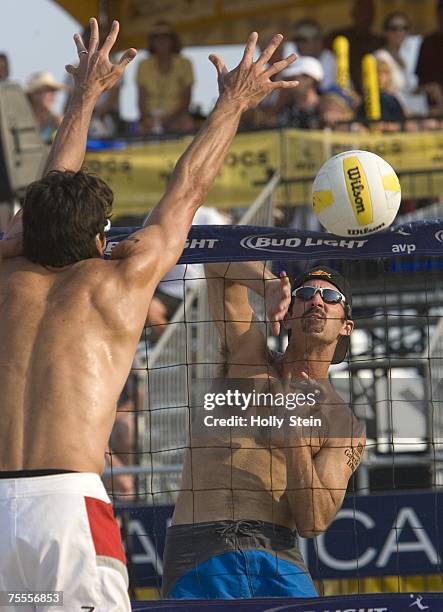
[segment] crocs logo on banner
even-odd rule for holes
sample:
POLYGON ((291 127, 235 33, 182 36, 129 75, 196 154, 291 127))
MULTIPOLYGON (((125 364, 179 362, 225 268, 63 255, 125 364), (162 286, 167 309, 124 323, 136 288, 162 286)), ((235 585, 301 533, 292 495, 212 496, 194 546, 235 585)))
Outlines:
POLYGON ((243 248, 261 251, 287 253, 299 247, 305 248, 314 247, 333 247, 351 249, 357 249, 363 247, 367 240, 347 239, 334 239, 314 238, 310 237, 304 238, 293 237, 283 238, 279 238, 270 236, 250 235, 241 239, 240 244, 243 248))
POLYGON ((373 222, 373 218, 372 203, 367 180, 365 173, 357 157, 348 157, 343 160, 343 165, 345 180, 347 191, 354 213, 356 219, 359 225, 365 226, 373 222))
POLYGON ((443 229, 436 232, 435 235, 436 240, 442 243, 443 243, 443 229))

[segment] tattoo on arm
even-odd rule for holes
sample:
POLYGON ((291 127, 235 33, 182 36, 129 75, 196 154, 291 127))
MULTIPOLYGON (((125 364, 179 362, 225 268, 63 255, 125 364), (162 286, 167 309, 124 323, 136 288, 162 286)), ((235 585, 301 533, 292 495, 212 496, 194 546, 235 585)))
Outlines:
POLYGON ((347 464, 353 472, 357 468, 360 462, 363 453, 364 447, 360 441, 356 447, 350 447, 345 449, 344 453, 347 458, 347 464))

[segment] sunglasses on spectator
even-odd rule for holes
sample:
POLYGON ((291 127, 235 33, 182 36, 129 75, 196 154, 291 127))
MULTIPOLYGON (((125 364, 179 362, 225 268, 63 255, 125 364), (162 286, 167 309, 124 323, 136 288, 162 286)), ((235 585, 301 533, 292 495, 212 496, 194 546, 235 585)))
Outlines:
POLYGON ((346 300, 345 296, 338 290, 329 288, 312 286, 303 286, 296 289, 292 292, 292 296, 296 297, 304 301, 309 301, 314 298, 315 294, 319 293, 323 301, 328 304, 336 304, 341 303, 345 304, 346 300))
POLYGON ((408 31, 409 29, 409 25, 405 24, 396 24, 398 25, 393 24, 393 25, 388 26, 387 30, 393 32, 401 32, 408 31))

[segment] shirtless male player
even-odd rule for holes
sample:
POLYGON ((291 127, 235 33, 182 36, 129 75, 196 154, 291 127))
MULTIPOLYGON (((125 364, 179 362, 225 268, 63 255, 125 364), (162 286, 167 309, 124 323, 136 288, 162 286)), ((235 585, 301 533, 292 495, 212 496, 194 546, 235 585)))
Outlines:
POLYGON ((223 377, 211 390, 218 392, 253 390, 271 395, 283 394, 289 408, 255 404, 242 411, 240 406, 217 408, 209 413, 215 417, 242 416, 243 426, 229 427, 206 424, 204 410, 196 410, 192 418, 191 441, 184 463, 181 489, 167 536, 164 559, 163 596, 180 599, 195 598, 233 599, 245 597, 313 597, 317 594, 298 548, 295 529, 303 537, 311 538, 326 530, 341 506, 350 476, 359 464, 365 443, 363 429, 327 380, 329 365, 344 360, 353 326, 351 315, 352 296, 349 284, 339 273, 325 266, 312 267, 293 282, 293 292, 285 273, 279 280, 259 263, 206 264, 210 309, 221 339, 226 360, 223 377), (265 297, 266 311, 274 333, 279 333, 281 320, 286 324, 290 338, 285 354, 277 354, 267 348, 266 325, 258 320, 248 301, 248 288, 265 297), (315 417, 323 423, 318 427, 289 426, 291 415, 302 418, 315 417), (251 417, 271 415, 282 419, 282 426, 252 424, 251 417), (294 410, 294 397, 298 392, 300 405, 294 410))
MULTIPOLYGON (((29 186, 23 206, 23 256, 3 260, 0 266, 0 387, 2 391, 0 425, 0 592, 28 591, 29 610, 39 606, 34 591, 64 591, 64 607, 71 612, 87 608, 98 612, 130 611, 126 566, 118 528, 99 475, 103 469, 105 451, 115 416, 117 400, 127 378, 152 295, 161 278, 179 259, 194 215, 216 177, 238 126, 242 112, 257 105, 272 89, 297 85, 283 81, 272 82, 269 78, 294 62, 295 54, 267 69, 267 61, 283 38, 277 34, 255 63, 253 59, 258 34, 250 34, 241 63, 229 73, 218 56, 209 57, 217 70, 220 95, 206 122, 177 164, 166 191, 143 228, 114 249, 111 261, 101 259, 105 248, 104 229, 111 209, 112 193, 104 182, 81 171, 88 129, 95 103, 102 92, 114 86, 137 51, 129 48, 116 66, 109 62, 109 54, 118 35, 119 23, 115 22, 100 49, 98 23, 92 18, 90 42, 87 50, 79 34, 74 37, 79 57, 79 67, 66 67, 74 78, 74 91, 47 162, 44 178, 29 186)), ((8 234, 11 241, 19 231, 19 217, 8 234)))

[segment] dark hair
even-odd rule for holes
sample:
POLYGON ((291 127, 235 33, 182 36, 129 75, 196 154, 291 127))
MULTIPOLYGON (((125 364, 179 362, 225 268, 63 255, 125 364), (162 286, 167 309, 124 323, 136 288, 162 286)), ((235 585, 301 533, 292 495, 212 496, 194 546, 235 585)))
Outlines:
POLYGON ((181 41, 177 33, 169 22, 165 21, 159 21, 155 23, 151 32, 149 32, 147 42, 147 49, 150 54, 155 54, 155 51, 153 43, 153 38, 160 33, 156 32, 156 28, 168 28, 170 32, 163 32, 171 37, 171 51, 173 54, 177 54, 181 52, 182 46, 181 41))
POLYGON ((400 11, 396 11, 389 13, 385 18, 383 24, 383 30, 385 31, 389 29, 391 21, 394 19, 399 18, 397 17, 404 19, 407 23, 410 28, 412 26, 411 21, 408 15, 407 14, 400 11))
POLYGON ((34 263, 59 267, 71 264, 84 259, 99 257, 95 239, 98 233, 103 240, 105 226, 112 209, 113 193, 106 183, 98 177, 83 172, 61 171, 53 171, 40 180, 33 182, 28 186, 23 205, 23 247, 25 257, 34 263))

